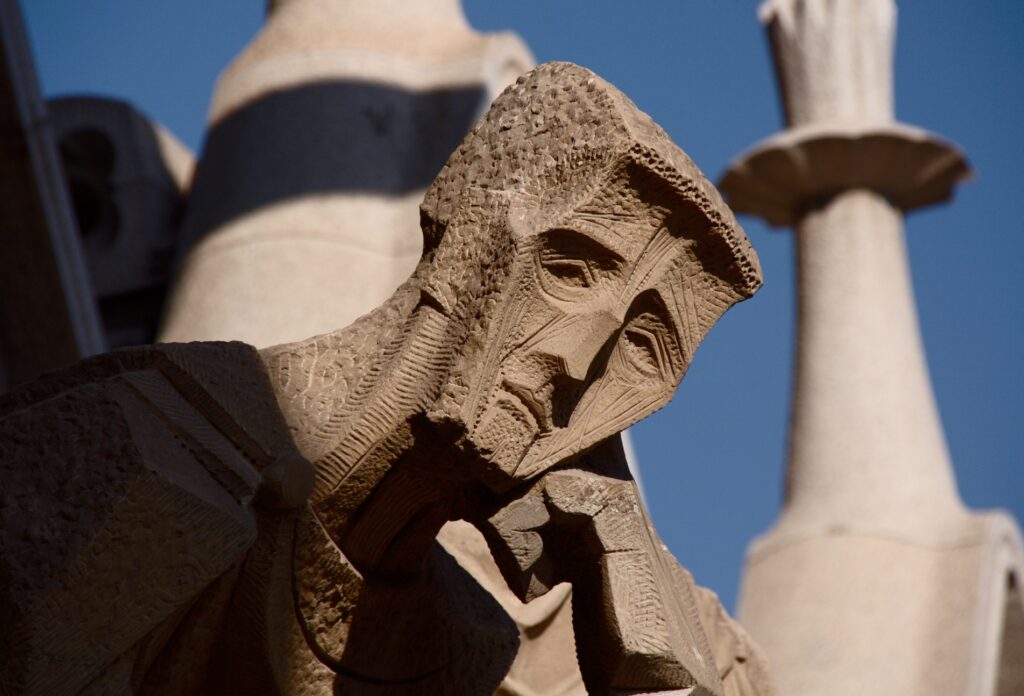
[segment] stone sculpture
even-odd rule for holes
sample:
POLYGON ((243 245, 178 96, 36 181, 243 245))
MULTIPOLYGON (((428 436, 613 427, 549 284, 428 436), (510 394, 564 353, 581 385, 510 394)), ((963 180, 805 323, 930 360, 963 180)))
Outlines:
MULTIPOLYGON (((456 0, 294 0, 269 3, 266 24, 224 71, 212 95, 208 131, 182 229, 181 271, 176 278, 160 341, 243 340, 259 348, 289 342, 341 327, 380 305, 411 274, 423 251, 418 208, 429 183, 494 97, 535 63, 518 37, 511 33, 485 34, 473 31, 456 0)), ((453 522, 442 528, 437 541, 495 597, 520 629, 520 647, 504 681, 518 693, 585 694, 575 654, 568 586, 524 605, 509 591, 479 532, 472 525, 453 522)))
MULTIPOLYGON (((170 344, 110 353, 32 382, 0 401, 4 487, 0 547, 0 675, 6 691, 17 693, 111 692, 378 693, 486 693, 498 686, 516 650, 517 632, 499 608, 433 540, 444 521, 464 518, 483 530, 510 586, 525 600, 568 578, 575 582, 574 617, 581 668, 590 693, 689 688, 695 693, 721 693, 721 683, 686 575, 662 547, 646 519, 613 435, 669 401, 703 335, 730 305, 754 293, 761 281, 756 255, 713 188, 655 124, 608 84, 577 66, 548 63, 521 79, 501 96, 440 173, 421 206, 425 253, 412 277, 381 307, 343 330, 261 351, 240 343, 170 344), (382 628, 380 616, 405 616, 401 630, 382 628)), ((718 654, 750 661, 755 682, 764 665, 704 596, 700 602, 718 654)))
POLYGON ((892 0, 769 0, 760 12, 770 34, 789 130, 762 143, 731 166, 721 186, 737 211, 757 214, 777 225, 795 225, 797 251, 799 321, 785 509, 775 527, 750 546, 741 595, 740 617, 771 658, 783 694, 840 696, 879 692, 919 695, 939 693, 1007 696, 1024 692, 1024 619, 1022 585, 1024 549, 1016 522, 1003 512, 971 513, 960 499, 930 381, 918 327, 903 230, 903 212, 948 199, 969 170, 961 151, 935 135, 894 121, 892 71, 896 8, 892 0))

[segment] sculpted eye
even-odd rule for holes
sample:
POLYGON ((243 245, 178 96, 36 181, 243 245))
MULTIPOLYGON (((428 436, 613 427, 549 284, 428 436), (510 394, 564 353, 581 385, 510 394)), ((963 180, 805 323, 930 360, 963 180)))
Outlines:
POLYGON ((649 376, 658 376, 662 371, 662 364, 657 337, 648 330, 637 326, 629 326, 622 333, 623 348, 627 359, 632 366, 642 373, 649 376))
POLYGON ((686 360, 680 348, 678 336, 673 329, 663 304, 655 294, 645 293, 636 300, 619 335, 617 349, 621 364, 634 379, 676 381, 685 370, 686 360))
POLYGON ((614 252, 587 236, 568 229, 556 229, 543 233, 538 253, 541 280, 545 288, 556 297, 567 300, 576 299, 582 291, 598 287, 621 267, 623 260, 614 252))
POLYGON ((542 258, 542 265, 547 274, 560 283, 574 287, 584 288, 593 286, 593 275, 586 261, 580 259, 562 258, 542 258))

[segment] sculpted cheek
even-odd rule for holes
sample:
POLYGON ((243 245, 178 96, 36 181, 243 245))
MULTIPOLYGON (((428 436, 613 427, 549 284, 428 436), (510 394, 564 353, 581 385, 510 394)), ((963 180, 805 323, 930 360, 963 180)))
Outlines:
POLYGON ((494 466, 509 475, 513 475, 519 463, 529 448, 536 431, 536 425, 531 414, 512 399, 499 398, 485 410, 475 431, 474 440, 479 452, 494 466))

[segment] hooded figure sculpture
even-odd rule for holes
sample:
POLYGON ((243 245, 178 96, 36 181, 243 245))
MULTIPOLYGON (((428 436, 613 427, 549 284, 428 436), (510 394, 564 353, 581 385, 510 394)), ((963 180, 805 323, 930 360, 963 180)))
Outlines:
POLYGON ((581 670, 590 693, 696 687, 695 693, 720 693, 721 685, 685 576, 655 538, 617 448, 617 433, 669 402, 704 334, 730 305, 753 294, 761 282, 756 255, 717 193, 680 149, 621 93, 583 68, 549 63, 527 74, 502 94, 441 171, 423 202, 424 255, 412 277, 385 304, 343 330, 258 352, 243 344, 173 344, 104 355, 32 383, 0 402, 4 476, 22 505, 2 507, 0 618, 11 629, 0 643, 0 674, 13 693, 112 686, 148 693, 237 689, 249 693, 395 692, 486 693, 499 683, 515 646, 493 601, 467 588, 463 574, 433 541, 446 520, 466 519, 482 529, 511 588, 527 599, 565 579, 574 582, 574 619, 581 670))

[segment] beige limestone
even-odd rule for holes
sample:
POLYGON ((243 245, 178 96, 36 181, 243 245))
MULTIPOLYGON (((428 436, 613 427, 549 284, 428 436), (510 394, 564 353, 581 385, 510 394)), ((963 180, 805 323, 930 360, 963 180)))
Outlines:
MULTIPOLYGON (((16 504, 4 506, 1 614, 11 630, 0 639, 0 670, 10 691, 50 693, 97 691, 293 693, 484 693, 499 684, 516 653, 516 626, 433 540, 444 520, 465 518, 484 530, 520 600, 571 577, 581 589, 573 597, 578 648, 589 692, 689 689, 693 693, 722 693, 689 584, 650 529, 614 433, 669 401, 703 335, 730 305, 754 292, 761 282, 755 254, 715 191, 661 130, 611 86, 576 66, 552 64, 539 68, 504 94, 450 160, 423 202, 425 251, 416 272, 386 304, 344 330, 259 352, 240 343, 169 345, 118 352, 46 377, 2 399, 5 479, 16 504), (379 620, 384 615, 405 617, 401 631, 379 620)), ((720 635, 739 644, 725 654, 750 655, 737 635, 720 635)))
MULTIPOLYGON (((256 139, 276 157, 283 150, 296 160, 298 169, 283 172, 250 160, 217 155, 215 144, 207 148, 206 171, 214 189, 201 184, 191 206, 189 228, 201 226, 203 217, 215 216, 225 188, 257 198, 269 196, 261 177, 307 180, 310 169, 345 181, 354 189, 267 203, 263 208, 222 226, 189 255, 189 270, 180 277, 168 330, 176 340, 241 337, 260 345, 284 342, 336 326, 373 309, 410 270, 420 248, 417 207, 423 192, 390 194, 359 192, 384 178, 396 179, 448 154, 431 143, 462 136, 444 111, 411 114, 418 120, 415 131, 393 134, 389 151, 358 156, 337 156, 352 150, 351 143, 367 136, 359 127, 330 130, 329 124, 314 123, 309 127, 317 142, 297 148, 293 131, 284 119, 231 128, 247 131, 234 141, 240 152, 256 139), (266 284, 268 268, 278 280, 272 288, 266 284), (248 178, 234 166, 257 172, 260 176, 248 178)), ((279 90, 338 81, 373 82, 419 93, 448 89, 470 107, 496 93, 531 64, 529 54, 512 34, 480 35, 469 29, 458 2, 333 2, 273 3, 271 21, 221 78, 210 114, 215 138, 221 139, 218 123, 261 108, 260 102, 279 90)), ((535 601, 534 607, 516 602, 490 559, 462 556, 474 550, 473 539, 458 541, 461 527, 443 531, 439 541, 492 592, 519 626, 524 645, 503 686, 525 693, 584 693, 576 661, 568 603, 535 601)), ((362 90, 363 111, 384 116, 396 109, 394 89, 362 90)), ((315 100, 293 104, 291 119, 299 109, 314 119, 326 119, 331 113, 315 100)), ((628 431, 621 434, 628 451, 628 431)))
POLYGON ((757 213, 775 224, 796 224, 798 311, 797 353, 785 506, 776 525, 750 547, 741 594, 741 620, 771 659, 781 693, 810 696, 874 693, 924 694, 1010 694, 1024 687, 999 666, 1000 655, 1024 659, 1024 646, 1011 630, 1018 624, 1022 546, 1015 522, 1003 513, 971 514, 961 503, 931 387, 917 322, 902 225, 904 210, 946 199, 968 170, 961 153, 935 136, 892 121, 892 49, 896 10, 891 0, 771 0, 760 9, 770 35, 790 130, 763 143, 731 167, 722 186, 737 211, 757 213))
MULTIPOLYGON (((376 307, 411 271, 422 249, 417 210, 427 182, 423 180, 396 192, 386 190, 433 166, 438 168, 486 102, 533 64, 528 51, 513 34, 481 35, 469 28, 458 2, 272 2, 269 23, 220 78, 211 109, 212 142, 204 158, 206 174, 191 205, 185 243, 198 243, 179 282, 165 333, 177 340, 241 337, 259 345, 280 343, 341 326, 376 307), (202 241, 192 231, 217 214, 223 193, 254 199, 254 211, 226 223, 202 241), (349 188, 278 200, 264 180, 313 180, 317 176, 347 184, 349 188), (329 121, 347 113, 315 99, 316 94, 330 95, 330 83, 338 95, 346 83, 366 115, 375 117, 368 136, 366 125, 353 118, 333 129, 329 121), (266 100, 281 91, 299 94, 305 88, 309 98, 295 97, 275 119, 258 115, 266 100), (283 172, 249 153, 254 142, 272 158, 289 157, 297 168, 283 172), (313 140, 297 145, 292 124, 301 115, 313 140), (352 143, 384 136, 385 150, 361 152, 352 143), (241 135, 222 134, 222 122, 239 123, 228 127, 241 135), (251 111, 257 113, 250 124, 238 121, 251 111), (233 139, 228 153, 216 142, 233 139), (387 119, 393 132, 377 133, 387 119), (267 273, 277 280, 268 286, 267 273)), ((453 523, 442 530, 439 542, 493 594, 518 625, 523 645, 501 688, 526 693, 585 693, 576 661, 568 601, 549 598, 525 605, 514 598, 489 555, 479 555, 479 535, 453 523)))

